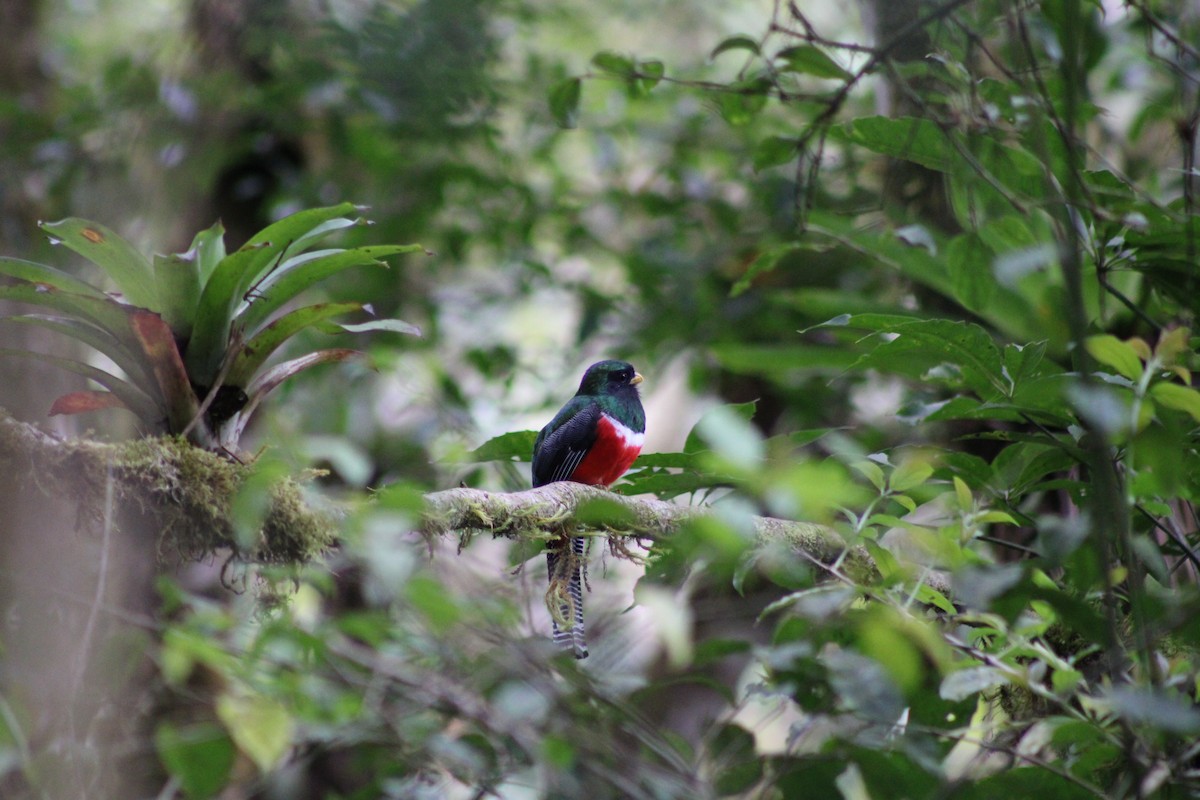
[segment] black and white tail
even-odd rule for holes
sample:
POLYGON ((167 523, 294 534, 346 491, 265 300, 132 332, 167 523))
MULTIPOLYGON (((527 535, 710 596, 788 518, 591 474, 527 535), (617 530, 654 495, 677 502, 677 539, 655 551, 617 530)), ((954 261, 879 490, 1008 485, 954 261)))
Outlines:
MULTIPOLYGON (((586 641, 586 635, 583 612, 582 579, 585 554, 585 539, 581 537, 570 537, 571 556, 570 573, 567 590, 571 603, 563 602, 560 606, 560 616, 572 619, 571 628, 562 629, 552 615, 553 640, 563 650, 571 651, 576 659, 587 658, 589 654, 586 641)), ((561 554, 553 551, 547 551, 547 559, 549 580, 553 584, 561 554)))

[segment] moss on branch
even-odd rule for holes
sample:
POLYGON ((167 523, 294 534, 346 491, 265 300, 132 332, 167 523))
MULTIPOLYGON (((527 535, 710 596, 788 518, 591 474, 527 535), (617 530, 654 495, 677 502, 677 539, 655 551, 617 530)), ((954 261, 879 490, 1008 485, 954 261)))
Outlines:
MULTIPOLYGON (((579 535, 582 529, 599 533, 664 541, 692 521, 715 513, 708 506, 684 506, 653 499, 626 497, 594 487, 562 482, 515 493, 494 493, 476 489, 460 488, 427 494, 423 531, 427 535, 455 535, 464 530, 478 530, 506 537, 538 536, 567 532, 579 535)), ((752 523, 757 545, 782 543, 811 560, 826 565, 839 564, 842 571, 856 581, 870 582, 878 578, 878 571, 869 553, 863 547, 850 547, 833 529, 819 524, 753 516, 752 523)))
MULTIPOLYGON (((24 488, 56 502, 75 502, 81 526, 98 525, 103 521, 106 493, 111 489, 119 522, 138 517, 142 527, 157 532, 157 548, 160 554, 176 554, 184 558, 199 558, 227 548, 239 550, 231 515, 232 502, 252 467, 196 447, 177 437, 146 438, 112 444, 82 439, 60 440, 0 411, 0 470, 24 488)), ((241 556, 261 562, 296 563, 310 559, 336 542, 336 520, 306 504, 300 486, 289 478, 272 485, 269 505, 256 544, 241 556)))
MULTIPOLYGON (((136 511, 158 534, 158 551, 195 559, 237 545, 231 511, 236 494, 253 468, 196 447, 179 438, 150 438, 112 444, 81 439, 59 440, 0 411, 0 469, 57 501, 68 497, 78 505, 80 519, 94 524, 102 519, 106 488, 111 485, 118 507, 136 511)), ((462 536, 464 532, 479 531, 512 538, 549 539, 561 535, 606 535, 665 541, 685 526, 715 512, 706 506, 684 506, 652 499, 627 497, 580 484, 558 483, 526 491, 503 493, 461 488, 426 494, 421 530, 425 536, 462 536)), ((271 563, 301 563, 336 543, 338 524, 331 516, 308 505, 297 482, 286 478, 272 487, 269 509, 255 546, 241 556, 271 563)), ((753 516, 753 532, 759 546, 782 545, 816 563, 834 565, 854 581, 869 582, 879 577, 875 562, 863 547, 848 547, 833 529, 817 524, 753 516)))

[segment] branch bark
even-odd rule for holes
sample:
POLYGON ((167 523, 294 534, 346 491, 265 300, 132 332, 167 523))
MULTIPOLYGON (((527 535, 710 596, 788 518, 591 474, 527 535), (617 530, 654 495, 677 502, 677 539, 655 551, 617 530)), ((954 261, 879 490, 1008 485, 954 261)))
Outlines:
MULTIPOLYGON (((138 508, 161 532, 160 545, 194 556, 237 545, 230 513, 233 498, 253 469, 174 439, 163 438, 111 444, 80 440, 60 440, 13 418, 0 410, 0 466, 13 476, 23 476, 49 496, 74 499, 84 519, 95 513, 111 480, 119 502, 138 508)), ((427 493, 419 531, 426 536, 464 536, 476 531, 504 537, 545 540, 557 536, 619 536, 665 542, 681 530, 706 518, 720 518, 720 509, 708 506, 684 506, 653 499, 624 496, 581 484, 557 483, 525 491, 502 493, 463 488, 427 493)), ((858 582, 872 582, 880 573, 866 548, 848 545, 833 529, 819 524, 756 516, 730 522, 754 537, 755 546, 782 548, 858 582)), ((293 481, 275 490, 258 547, 247 558, 280 562, 302 562, 336 541, 337 523, 326 512, 308 508, 293 481)), ((935 588, 945 588, 941 579, 933 581, 935 588)))

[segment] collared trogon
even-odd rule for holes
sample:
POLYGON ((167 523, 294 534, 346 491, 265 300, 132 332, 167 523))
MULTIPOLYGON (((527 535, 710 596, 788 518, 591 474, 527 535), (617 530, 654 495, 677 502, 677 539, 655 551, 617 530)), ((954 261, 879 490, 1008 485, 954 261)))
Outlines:
MULTIPOLYGON (((644 440, 645 418, 637 387, 644 380, 629 363, 607 359, 592 365, 586 370, 577 392, 539 433, 534 446, 532 473, 534 488, 557 481, 569 481, 598 486, 608 487, 626 472, 639 454, 644 440)), ((548 605, 560 608, 559 620, 573 620, 570 629, 560 627, 558 619, 552 619, 555 642, 581 659, 588 656, 583 616, 582 577, 585 552, 583 537, 571 537, 569 554, 561 551, 565 543, 552 543, 560 548, 547 552, 549 578, 548 605)))

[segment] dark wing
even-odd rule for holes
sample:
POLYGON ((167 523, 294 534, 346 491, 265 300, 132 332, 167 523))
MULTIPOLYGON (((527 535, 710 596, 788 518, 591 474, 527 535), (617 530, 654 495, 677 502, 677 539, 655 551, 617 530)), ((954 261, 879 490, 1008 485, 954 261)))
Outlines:
POLYGON ((534 487, 569 479, 595 442, 598 421, 601 413, 599 406, 593 401, 586 401, 576 406, 574 397, 539 434, 533 457, 532 474, 534 487))

